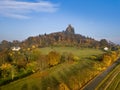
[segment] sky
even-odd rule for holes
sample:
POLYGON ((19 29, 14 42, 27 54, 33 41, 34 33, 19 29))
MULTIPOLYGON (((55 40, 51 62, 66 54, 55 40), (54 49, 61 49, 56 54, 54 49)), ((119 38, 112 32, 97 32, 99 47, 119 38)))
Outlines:
POLYGON ((106 40, 111 41, 117 44, 120 44, 120 0, 0 0, 0 41, 5 40, 10 41, 17 40, 21 41, 26 39, 31 36, 37 36, 37 35, 46 33, 48 34, 53 32, 57 32, 65 30, 68 25, 69 24, 70 24, 74 27, 76 35, 77 34, 82 34, 82 35, 91 37, 97 40, 104 39, 108 39, 106 40))

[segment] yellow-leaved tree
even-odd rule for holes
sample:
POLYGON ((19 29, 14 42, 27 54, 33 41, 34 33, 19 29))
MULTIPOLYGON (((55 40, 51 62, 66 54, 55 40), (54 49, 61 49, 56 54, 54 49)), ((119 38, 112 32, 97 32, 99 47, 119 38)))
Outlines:
POLYGON ((2 64, 0 68, 2 77, 4 78, 8 77, 11 73, 12 65, 7 63, 3 64, 2 64))
POLYGON ((110 65, 112 60, 110 56, 106 54, 104 55, 103 56, 103 63, 107 66, 109 66, 110 65))
POLYGON ((58 65, 56 64, 60 63, 60 59, 61 57, 59 53, 55 51, 51 51, 51 53, 50 51, 48 55, 49 65, 51 66, 58 65))
POLYGON ((59 86, 59 90, 70 90, 65 83, 61 83, 59 86))

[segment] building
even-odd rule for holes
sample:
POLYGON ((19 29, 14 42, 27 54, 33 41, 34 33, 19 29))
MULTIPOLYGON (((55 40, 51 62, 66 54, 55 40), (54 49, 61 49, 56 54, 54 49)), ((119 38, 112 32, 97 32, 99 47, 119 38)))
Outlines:
POLYGON ((16 46, 12 47, 12 51, 18 51, 22 48, 18 47, 14 47, 16 46))
POLYGON ((108 51, 109 48, 108 47, 104 47, 104 50, 107 51, 108 51))

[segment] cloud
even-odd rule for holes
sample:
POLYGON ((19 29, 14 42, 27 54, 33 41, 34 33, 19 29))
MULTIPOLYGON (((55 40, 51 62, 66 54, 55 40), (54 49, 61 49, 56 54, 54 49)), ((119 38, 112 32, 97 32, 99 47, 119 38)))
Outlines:
POLYGON ((22 1, 18 0, 20 1, 16 0, 0 0, 0 16, 8 17, 17 18, 29 18, 29 14, 34 13, 47 12, 49 13, 57 11, 58 7, 58 5, 56 4, 54 4, 50 2, 44 0, 44 1, 42 0, 38 2, 34 2, 22 1))

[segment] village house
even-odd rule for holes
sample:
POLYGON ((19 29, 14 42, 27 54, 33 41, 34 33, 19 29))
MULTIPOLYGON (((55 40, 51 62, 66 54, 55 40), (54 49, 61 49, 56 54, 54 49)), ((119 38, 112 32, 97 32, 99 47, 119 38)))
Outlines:
POLYGON ((109 48, 108 47, 104 47, 104 50, 107 51, 108 51, 109 48))
POLYGON ((13 52, 14 51, 18 51, 22 48, 18 47, 15 47, 15 46, 11 48, 13 52))

